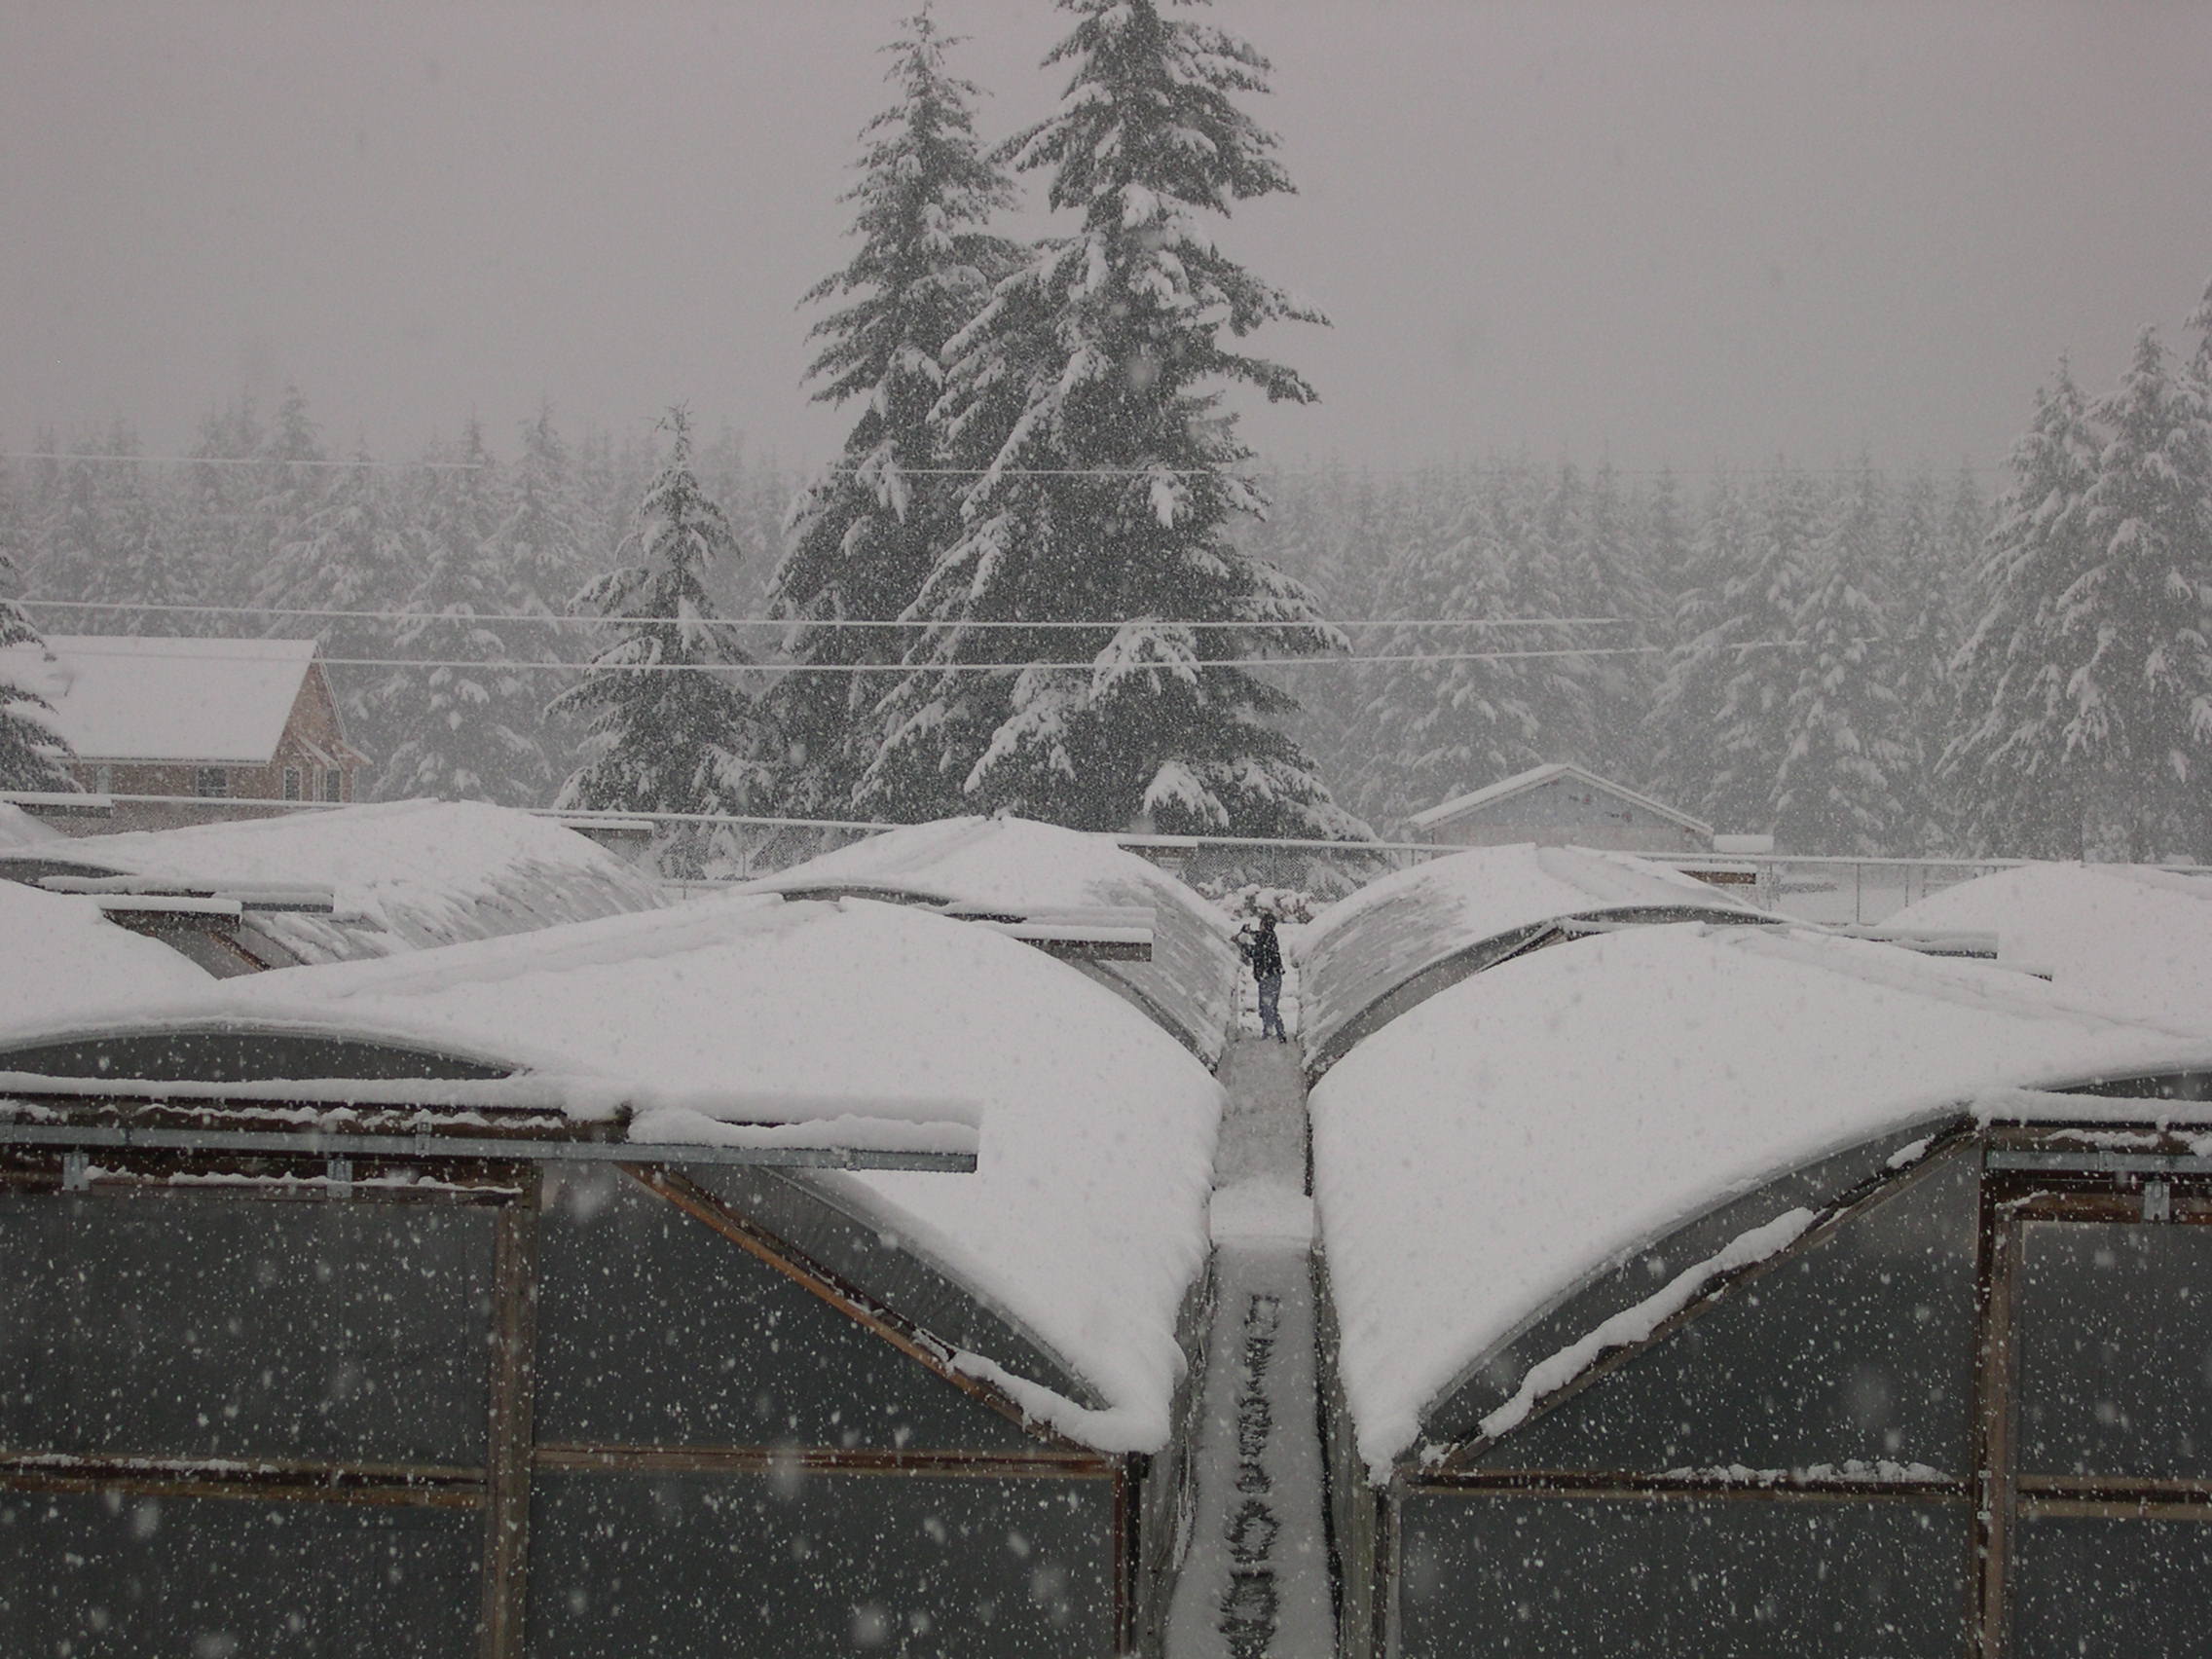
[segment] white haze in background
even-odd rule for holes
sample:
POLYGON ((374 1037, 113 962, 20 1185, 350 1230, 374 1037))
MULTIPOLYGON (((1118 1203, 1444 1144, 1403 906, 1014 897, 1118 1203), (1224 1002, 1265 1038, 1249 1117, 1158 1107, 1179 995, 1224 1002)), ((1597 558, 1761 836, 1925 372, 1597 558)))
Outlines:
MULTIPOLYGON (((1379 467, 1507 447, 1688 467, 1788 452, 1823 463, 1869 445, 1877 461, 1997 462, 2023 423, 2029 390, 2066 350, 2085 385, 2108 383, 2146 319, 2176 327, 2212 271, 2201 186, 2212 144, 2212 7, 2177 4, 1736 4, 1675 0, 1601 5, 1225 0, 1213 13, 1274 58, 1276 96, 1256 102, 1303 194, 1250 206, 1228 233, 1236 253, 1334 313, 1335 330, 1288 329, 1270 348, 1309 374, 1320 408, 1260 412, 1245 434, 1273 461, 1333 454, 1379 467)), ((795 464, 830 455, 849 418, 804 401, 802 290, 845 259, 843 189, 858 127, 887 99, 877 52, 914 0, 582 0, 0 3, 1 448, 125 417, 155 450, 187 443, 194 416, 239 388, 300 384, 332 444, 403 456, 473 412, 504 433, 548 392, 569 420, 643 425, 678 397, 795 464)), ((1043 0, 940 0, 995 135, 1045 114, 1063 77, 1037 64, 1067 19, 1043 0)))

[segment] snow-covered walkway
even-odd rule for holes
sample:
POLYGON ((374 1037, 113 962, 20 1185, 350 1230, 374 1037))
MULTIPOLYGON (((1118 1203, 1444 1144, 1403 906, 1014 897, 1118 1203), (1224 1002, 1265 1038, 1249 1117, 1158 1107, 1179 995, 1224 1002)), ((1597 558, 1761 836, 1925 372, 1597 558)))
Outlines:
POLYGON ((1305 1193, 1307 1144, 1305 1091, 1297 1048, 1247 1035, 1226 1053, 1220 1075, 1230 1096, 1217 1154, 1211 1226, 1217 1253, 1218 1297, 1198 1438, 1196 1537, 1170 1607, 1168 1659, 1328 1659, 1335 1647, 1323 1518, 1322 1461, 1317 1429, 1312 1292, 1309 1270, 1313 1209, 1305 1193))

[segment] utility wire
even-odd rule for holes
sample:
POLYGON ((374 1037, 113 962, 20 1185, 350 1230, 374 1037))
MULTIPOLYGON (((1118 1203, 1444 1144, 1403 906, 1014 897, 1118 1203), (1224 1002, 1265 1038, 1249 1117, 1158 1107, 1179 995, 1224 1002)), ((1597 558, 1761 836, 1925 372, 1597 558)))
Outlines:
MULTIPOLYGON (((25 599, 16 602, 24 608, 55 610, 97 610, 141 613, 455 622, 518 622, 556 626, 666 623, 671 618, 634 615, 571 616, 540 612, 470 612, 165 604, 25 599)), ((1051 630, 1120 628, 1135 623, 1194 629, 1251 629, 1319 626, 1313 623, 1206 620, 1175 621, 1146 617, 1087 620, 978 620, 952 624, 919 620, 829 618, 719 617, 698 619, 689 626, 741 628, 907 629, 947 626, 980 630, 1051 630)), ((1327 624, 1340 628, 1429 627, 1490 628, 1626 625, 1632 619, 1616 617, 1522 617, 1514 618, 1404 618, 1345 620, 1327 624)))
MULTIPOLYGON (((1248 483, 1290 477, 1408 478, 1442 472, 1493 469, 1513 463, 1464 458, 1387 467, 1324 462, 1286 466, 1263 466, 1246 473, 1225 473, 1219 468, 1122 467, 896 467, 901 476, 981 477, 1232 477, 1248 483)), ((0 451, 0 459, 32 461, 139 462, 221 466, 291 466, 380 469, 488 470, 496 463, 369 459, 294 459, 67 451, 0 451)), ((1577 469, 1593 477, 1605 472, 1617 477, 1693 477, 1850 476, 1863 470, 1859 465, 1788 466, 1618 467, 1582 463, 1577 469)), ((813 469, 796 469, 800 477, 859 473, 867 463, 833 461, 813 469)), ((1992 474, 2009 470, 2009 463, 1965 463, 1940 469, 1945 473, 1992 474)), ((1531 470, 1550 471, 1549 465, 1534 465, 1531 470)))
POLYGON ((399 461, 362 458, 353 459, 188 456, 183 455, 41 451, 0 451, 0 460, 102 462, 150 462, 222 466, 301 467, 411 470, 420 469, 462 471, 489 470, 489 463, 445 461, 427 460, 399 461))
MULTIPOLYGON (((467 669, 491 673, 514 671, 603 672, 622 674, 719 672, 754 674, 876 674, 908 675, 997 673, 1034 669, 1094 670, 1096 662, 1039 659, 962 663, 815 664, 792 662, 729 663, 647 663, 535 661, 317 656, 324 667, 467 669)), ((1205 659, 1190 662, 1148 661, 1129 664, 1124 672, 1176 672, 1182 669, 1269 669, 1369 664, 1414 664, 1666 654, 1672 646, 1645 645, 1432 653, 1347 654, 1205 659)), ((242 652, 110 650, 80 646, 70 649, 70 657, 128 657, 133 659, 269 662, 268 655, 242 652)), ((1806 640, 1732 643, 1715 648, 1739 652, 1806 647, 1806 640)), ((1879 644, 1879 636, 1843 643, 1879 644)))

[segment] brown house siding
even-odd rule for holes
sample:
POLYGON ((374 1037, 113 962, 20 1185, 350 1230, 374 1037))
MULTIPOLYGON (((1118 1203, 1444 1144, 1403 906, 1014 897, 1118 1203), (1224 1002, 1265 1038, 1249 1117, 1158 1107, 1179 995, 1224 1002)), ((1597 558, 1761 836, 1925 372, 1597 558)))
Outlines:
POLYGON ((157 795, 192 798, 168 802, 117 800, 113 816, 102 819, 54 819, 56 828, 83 834, 175 828, 190 824, 265 817, 282 809, 249 803, 285 800, 285 771, 298 771, 300 800, 323 800, 328 772, 336 770, 339 801, 356 800, 357 775, 368 759, 347 744, 336 705, 321 664, 315 663, 306 673, 270 763, 263 765, 164 761, 151 763, 123 757, 79 756, 69 764, 79 784, 90 792, 119 795, 157 795), (201 796, 198 785, 202 771, 221 771, 225 786, 223 796, 201 796), (329 769, 314 756, 317 750, 341 763, 329 769))

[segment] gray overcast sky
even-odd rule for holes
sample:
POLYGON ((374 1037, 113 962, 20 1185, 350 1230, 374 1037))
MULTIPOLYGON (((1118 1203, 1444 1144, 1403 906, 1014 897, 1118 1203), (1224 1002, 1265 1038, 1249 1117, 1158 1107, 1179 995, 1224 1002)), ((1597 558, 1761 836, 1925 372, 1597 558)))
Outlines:
MULTIPOLYGON (((1310 376, 1323 404, 1252 415, 1245 433, 1273 459, 1336 456, 1381 468, 1502 447, 1697 469, 1717 458, 1831 460, 1865 445, 1883 461, 2000 460, 2059 351, 2102 390, 2145 321, 2172 343, 2212 268, 2212 4, 1658 0, 1584 5, 1476 0, 1224 0, 1212 14, 1273 57, 1276 94, 1252 106, 1279 133, 1301 195, 1249 206, 1223 236, 1260 273, 1325 306, 1336 327, 1282 329, 1266 344, 1310 376)), ((631 429, 679 397, 793 463, 827 458, 850 418, 804 400, 802 290, 845 258, 843 188, 859 127, 886 98, 877 53, 911 0, 0 0, 0 448, 122 415, 156 448, 185 442, 195 414, 240 387, 300 383, 330 442, 400 455, 477 411, 501 448, 542 392, 567 422, 631 429)), ((1061 83, 1038 63, 1068 19, 1043 0, 939 0, 996 135, 1048 112, 1061 83)))

